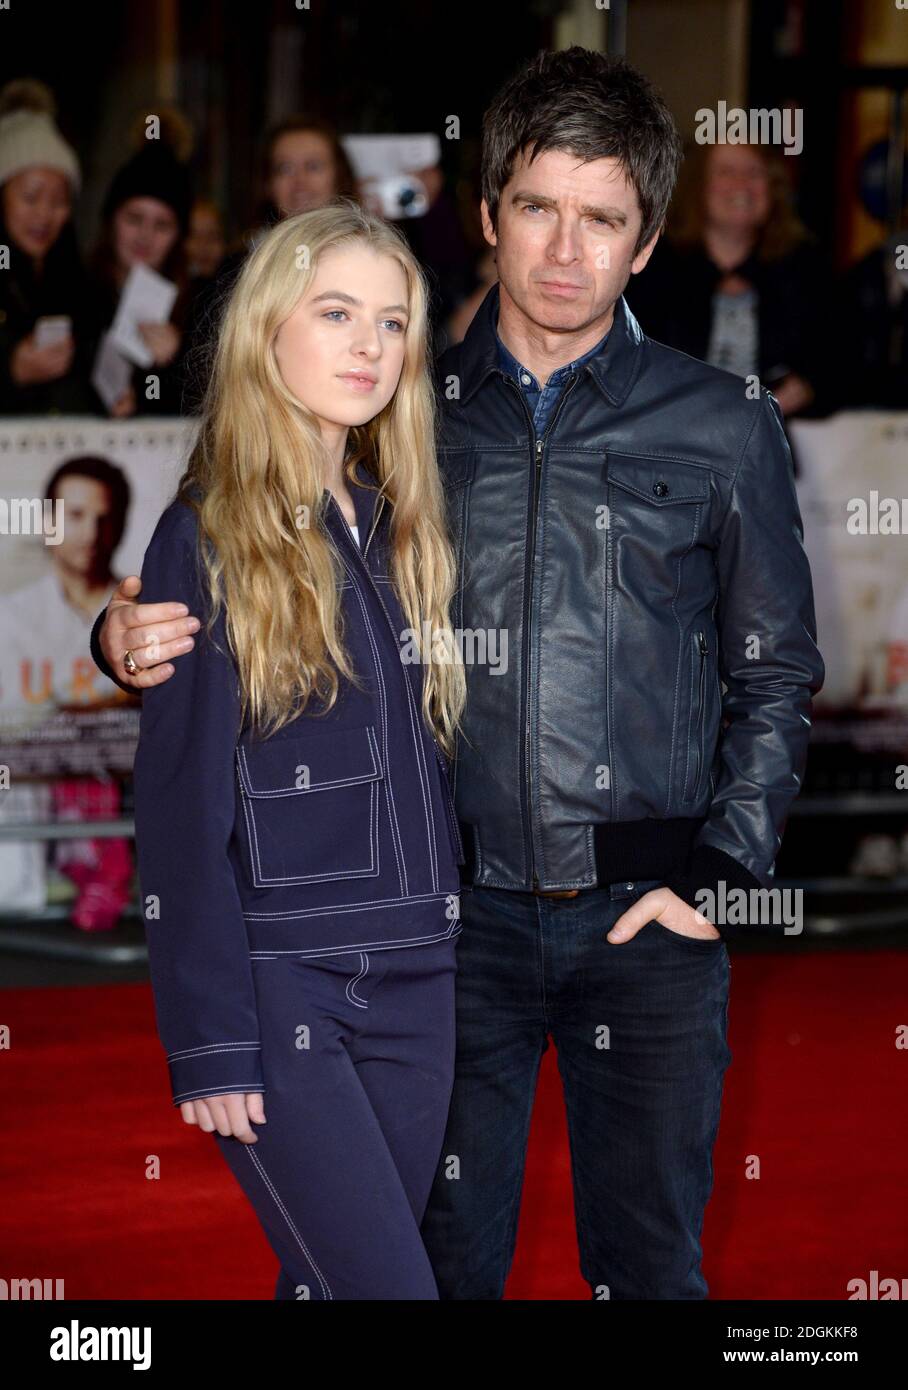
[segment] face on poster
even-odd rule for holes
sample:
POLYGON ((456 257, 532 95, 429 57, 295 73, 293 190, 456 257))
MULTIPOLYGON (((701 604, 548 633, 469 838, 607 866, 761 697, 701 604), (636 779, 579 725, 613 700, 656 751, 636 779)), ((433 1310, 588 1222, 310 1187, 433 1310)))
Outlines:
POLYGON ((174 489, 191 444, 193 426, 180 420, 146 423, 77 421, 0 423, 0 716, 5 724, 33 724, 61 711, 77 712, 126 702, 129 698, 98 671, 89 653, 92 622, 124 575, 140 572, 143 553, 157 520, 174 489))

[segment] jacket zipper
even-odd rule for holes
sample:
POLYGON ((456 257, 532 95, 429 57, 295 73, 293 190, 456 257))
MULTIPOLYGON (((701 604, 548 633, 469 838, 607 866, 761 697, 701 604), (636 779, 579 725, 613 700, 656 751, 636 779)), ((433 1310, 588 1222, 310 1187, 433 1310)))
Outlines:
POLYGON ((706 657, 708 652, 708 647, 703 631, 697 633, 700 656, 698 695, 697 740, 697 753, 696 772, 691 799, 695 799, 699 785, 703 756, 702 738, 703 730, 703 716, 704 710, 706 657))
POLYGON ((505 379, 518 392, 528 420, 533 444, 533 484, 528 541, 525 560, 523 659, 524 682, 521 694, 524 702, 524 754, 521 780, 525 857, 532 886, 538 888, 531 824, 532 816, 532 785, 530 740, 531 730, 529 675, 530 638, 532 618, 533 575, 535 560, 536 534, 543 453, 546 442, 560 414, 567 397, 579 378, 579 373, 575 373, 563 392, 548 427, 541 439, 536 440, 534 423, 524 396, 513 377, 505 375, 505 379))
MULTIPOLYGON (((362 550, 358 546, 341 508, 332 494, 331 500, 350 536, 350 540, 382 609, 389 628, 396 642, 400 635, 395 633, 394 625, 380 592, 365 562, 366 551, 375 531, 381 508, 385 500, 384 496, 380 497, 366 543, 362 550)), ((459 855, 463 858, 463 845, 454 813, 453 802, 445 773, 442 782, 443 795, 447 798, 449 816, 455 831, 459 855)), ((421 709, 417 709, 409 679, 406 672, 402 670, 403 679, 409 703, 419 729, 425 728, 421 709)), ((441 752, 434 734, 429 730, 433 742, 435 754, 445 772, 441 756, 441 752)))

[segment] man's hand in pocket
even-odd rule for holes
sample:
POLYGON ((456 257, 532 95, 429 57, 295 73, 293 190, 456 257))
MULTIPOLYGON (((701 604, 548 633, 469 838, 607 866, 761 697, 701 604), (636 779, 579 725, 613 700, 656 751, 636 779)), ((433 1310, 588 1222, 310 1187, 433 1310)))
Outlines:
POLYGON ((650 890, 637 899, 618 919, 605 938, 612 943, 620 943, 632 939, 642 927, 652 920, 656 920, 669 930, 676 931, 679 935, 705 939, 717 939, 722 935, 709 920, 667 887, 661 886, 650 890))

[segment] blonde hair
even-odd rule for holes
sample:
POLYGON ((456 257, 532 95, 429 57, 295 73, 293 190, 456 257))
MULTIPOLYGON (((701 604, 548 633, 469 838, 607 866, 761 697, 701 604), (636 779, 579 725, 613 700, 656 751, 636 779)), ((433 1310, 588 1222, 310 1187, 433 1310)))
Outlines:
POLYGON ((357 244, 394 258, 407 276, 409 314, 400 382, 390 401, 374 419, 349 431, 345 473, 352 482, 357 462, 364 463, 391 509, 391 577, 423 662, 423 714, 446 751, 451 753, 466 692, 462 659, 432 660, 433 639, 441 633, 443 650, 454 649, 448 611, 457 575, 447 534, 435 448, 436 411, 432 384, 427 371, 428 299, 424 274, 399 231, 343 197, 318 209, 288 218, 272 229, 249 256, 226 305, 202 407, 200 430, 176 494, 198 513, 200 542, 212 604, 209 631, 224 601, 228 639, 239 671, 243 714, 271 734, 299 715, 313 695, 329 710, 338 697, 340 675, 356 681, 343 641, 340 593, 343 571, 337 552, 320 524, 324 509, 323 466, 328 457, 315 417, 284 383, 273 348, 276 332, 307 291, 322 253, 357 244), (428 652, 423 644, 424 623, 432 635, 428 652))

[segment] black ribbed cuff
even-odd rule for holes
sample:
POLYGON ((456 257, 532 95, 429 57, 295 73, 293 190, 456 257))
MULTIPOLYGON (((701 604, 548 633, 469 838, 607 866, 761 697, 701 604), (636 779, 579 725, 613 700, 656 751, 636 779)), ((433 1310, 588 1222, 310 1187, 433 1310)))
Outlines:
MULTIPOLYGON (((724 851, 710 845, 702 845, 693 850, 684 869, 664 877, 664 884, 696 910, 711 920, 710 911, 703 908, 697 901, 696 894, 705 890, 712 892, 717 914, 721 915, 722 893, 719 885, 724 884, 726 893, 734 889, 742 889, 746 892, 766 886, 738 861, 724 851)), ((761 922, 731 923, 713 921, 722 936, 728 940, 752 938, 757 934, 775 939, 784 935, 785 922, 761 922)))

